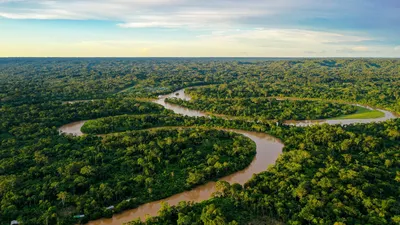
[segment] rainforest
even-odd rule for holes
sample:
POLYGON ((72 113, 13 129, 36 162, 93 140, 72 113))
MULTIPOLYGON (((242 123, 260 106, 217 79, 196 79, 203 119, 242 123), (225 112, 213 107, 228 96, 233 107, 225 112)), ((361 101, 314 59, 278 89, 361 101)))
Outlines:
POLYGON ((0 224, 10 224, 12 220, 22 224, 183 224, 333 224, 337 225, 364 224, 400 224, 400 218, 400 65, 399 59, 327 58, 321 59, 222 58, 0 58, 0 224))

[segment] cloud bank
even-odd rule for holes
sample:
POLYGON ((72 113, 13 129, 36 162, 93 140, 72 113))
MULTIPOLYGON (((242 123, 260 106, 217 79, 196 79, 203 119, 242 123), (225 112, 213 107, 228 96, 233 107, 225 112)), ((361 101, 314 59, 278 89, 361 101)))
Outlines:
POLYGON ((69 0, 1 0, 0 5, 0 17, 15 19, 62 19, 81 20, 92 19, 121 21, 120 27, 208 27, 212 26, 265 25, 275 26, 288 25, 305 26, 310 25, 327 28, 345 26, 341 23, 347 22, 347 26, 361 26, 366 28, 393 27, 400 21, 400 3, 396 0, 341 0, 331 1, 309 0, 283 0, 279 1, 271 0, 224 0, 208 1, 186 0, 69 0))
MULTIPOLYGON (((369 56, 376 54, 395 56, 399 55, 400 35, 400 0, 339 0, 331 1, 309 0, 245 0, 221 0, 209 1, 187 0, 42 0, 0 0, 0 20, 28 20, 51 21, 55 20, 82 21, 105 21, 112 22, 116 29, 125 30, 130 39, 114 37, 106 40, 91 40, 90 43, 101 46, 105 43, 147 43, 146 46, 137 47, 147 54, 158 49, 169 49, 171 45, 178 48, 209 49, 209 55, 232 54, 237 55, 241 52, 252 55, 264 55, 271 53, 278 54, 319 56, 343 54, 348 54, 356 56, 369 56), (179 41, 165 41, 162 36, 155 38, 163 29, 171 30, 179 41), (131 30, 140 30, 142 38, 129 36, 131 30), (214 46, 219 52, 212 51, 210 46, 214 46), (230 43, 230 48, 225 48, 226 43, 230 43), (183 34, 187 36, 185 40, 181 38, 183 34), (156 29, 157 31, 149 32, 149 29, 156 29)), ((75 37, 74 43, 82 43, 79 37, 75 37)), ((185 52, 181 55, 189 55, 185 52)))

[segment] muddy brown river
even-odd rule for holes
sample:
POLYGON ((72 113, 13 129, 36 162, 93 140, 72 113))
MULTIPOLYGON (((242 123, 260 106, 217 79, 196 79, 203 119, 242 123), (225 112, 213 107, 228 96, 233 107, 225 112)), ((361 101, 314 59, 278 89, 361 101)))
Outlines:
MULTIPOLYGON (((244 184, 255 174, 259 173, 266 170, 268 166, 274 164, 281 153, 284 146, 278 139, 264 133, 252 132, 240 130, 228 129, 224 130, 231 131, 244 135, 252 140, 256 143, 256 149, 257 153, 251 164, 245 169, 220 179, 232 183, 244 184)), ((189 191, 177 194, 168 198, 142 205, 134 209, 128 210, 116 215, 109 219, 107 218, 89 222, 88 225, 119 225, 139 218, 143 219, 147 216, 156 216, 161 206, 161 202, 166 202, 172 205, 176 205, 182 201, 200 202, 209 199, 215 190, 215 182, 211 182, 197 187, 189 191)), ((166 108, 174 111, 175 113, 194 117, 201 116, 208 116, 206 113, 167 103, 165 103, 165 98, 175 97, 190 101, 190 96, 186 95, 183 89, 167 95, 161 96, 154 102, 164 106, 166 108)), ((366 123, 385 121, 396 117, 393 113, 383 110, 379 110, 385 113, 384 117, 376 119, 362 119, 340 120, 297 121, 288 122, 287 124, 298 126, 307 126, 324 123, 333 124, 343 124, 366 123)), ((60 132, 77 136, 84 135, 80 130, 86 121, 79 121, 62 126, 59 129, 60 132)))

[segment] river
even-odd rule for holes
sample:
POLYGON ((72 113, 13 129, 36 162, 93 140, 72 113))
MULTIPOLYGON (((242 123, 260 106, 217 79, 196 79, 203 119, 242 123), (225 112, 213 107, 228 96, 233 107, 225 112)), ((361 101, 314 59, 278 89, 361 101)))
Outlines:
MULTIPOLYGON (((281 153, 284 146, 278 139, 264 133, 244 131, 242 130, 224 129, 235 132, 246 136, 255 142, 257 154, 251 164, 245 169, 228 176, 220 179, 232 183, 244 184, 255 174, 259 173, 266 170, 268 166, 274 164, 281 153)), ((117 225, 134 220, 138 218, 144 219, 147 215, 152 216, 156 216, 161 206, 160 202, 166 202, 172 205, 176 205, 182 201, 200 202, 209 199, 215 190, 215 182, 211 182, 197 187, 189 191, 183 192, 162 200, 148 203, 131 210, 127 210, 110 218, 101 219, 89 222, 88 225, 117 225)), ((163 106, 168 109, 173 110, 175 113, 188 116, 208 116, 206 113, 171 104, 165 102, 165 98, 176 97, 185 100, 191 100, 190 96, 186 95, 183 89, 167 95, 161 96, 154 102, 163 106)), ((304 121, 294 121, 286 123, 295 126, 307 126, 324 123, 333 124, 343 124, 366 123, 385 121, 396 117, 393 113, 383 110, 379 110, 384 112, 385 116, 377 119, 326 120, 304 121)), ((77 136, 84 135, 80 130, 86 121, 79 121, 62 126, 59 129, 60 132, 77 136)))

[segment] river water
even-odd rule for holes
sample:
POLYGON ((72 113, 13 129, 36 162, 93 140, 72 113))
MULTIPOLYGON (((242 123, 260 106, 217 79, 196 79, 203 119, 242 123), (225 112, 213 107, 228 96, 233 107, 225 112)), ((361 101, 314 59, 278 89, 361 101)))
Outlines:
POLYGON ((290 121, 286 122, 286 124, 291 125, 298 126, 302 127, 307 126, 319 124, 326 124, 335 125, 339 124, 344 125, 356 124, 358 123, 363 124, 377 122, 383 122, 388 120, 397 118, 397 117, 394 113, 384 110, 380 109, 376 109, 366 106, 355 104, 352 105, 362 107, 372 110, 376 110, 381 111, 384 115, 384 116, 380 118, 370 119, 336 119, 316 120, 295 121, 290 121))
MULTIPOLYGON (((245 169, 226 177, 219 179, 233 183, 245 184, 254 174, 256 174, 266 170, 268 166, 274 164, 281 153, 284 146, 278 139, 264 133, 252 132, 239 130, 225 129, 228 131, 232 131, 246 136, 255 142, 257 154, 251 164, 245 169)), ((156 216, 161 206, 160 202, 166 202, 172 205, 176 205, 182 201, 200 202, 209 199, 215 190, 215 182, 211 182, 197 187, 189 191, 183 192, 162 200, 148 203, 140 206, 134 209, 125 211, 112 217, 89 222, 88 225, 117 225, 131 221, 139 218, 144 219, 147 215, 152 216, 156 216)), ((154 102, 164 106, 166 108, 174 111, 175 113, 188 116, 208 116, 206 113, 171 104, 165 102, 165 98, 176 97, 185 100, 191 100, 190 96, 186 95, 183 89, 167 95, 161 96, 154 102)), ((346 124, 363 123, 380 122, 397 117, 393 113, 383 110, 379 110, 385 113, 384 117, 376 119, 362 119, 340 120, 297 121, 288 122, 287 124, 298 126, 307 126, 324 123, 333 124, 346 124)), ((79 121, 59 127, 60 132, 77 136, 83 135, 80 129, 86 121, 79 121)))

